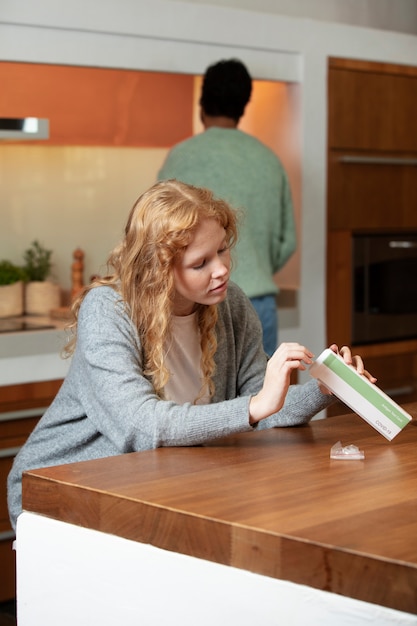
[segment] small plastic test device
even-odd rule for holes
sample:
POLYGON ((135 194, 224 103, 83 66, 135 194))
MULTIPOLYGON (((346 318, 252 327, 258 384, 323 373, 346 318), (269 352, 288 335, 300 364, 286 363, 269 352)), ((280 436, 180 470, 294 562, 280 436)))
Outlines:
POLYGON ((326 348, 309 368, 309 373, 325 385, 335 395, 387 439, 391 441, 412 419, 410 415, 374 384, 370 382, 363 376, 358 374, 354 367, 345 363, 342 357, 326 348))

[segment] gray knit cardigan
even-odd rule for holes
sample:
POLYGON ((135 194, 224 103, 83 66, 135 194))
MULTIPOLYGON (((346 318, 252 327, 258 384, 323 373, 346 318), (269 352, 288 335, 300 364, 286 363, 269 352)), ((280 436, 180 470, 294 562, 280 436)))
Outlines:
MULTIPOLYGON (((77 344, 68 373, 58 394, 16 457, 8 479, 8 507, 13 528, 21 508, 21 488, 22 472, 28 469, 57 465, 167 446, 191 446, 229 435, 253 430, 249 423, 249 400, 262 386, 267 361, 262 347, 261 328, 254 309, 239 287, 231 282, 226 300, 218 306, 216 370, 214 377, 216 391, 212 402, 207 405, 178 404, 158 398, 150 382, 143 374, 143 362, 140 341, 116 291, 109 287, 96 287, 86 295, 79 312, 77 344)), ((331 397, 321 393, 314 379, 302 385, 290 386, 284 407, 278 413, 260 422, 258 428, 303 424, 332 402, 331 397)))

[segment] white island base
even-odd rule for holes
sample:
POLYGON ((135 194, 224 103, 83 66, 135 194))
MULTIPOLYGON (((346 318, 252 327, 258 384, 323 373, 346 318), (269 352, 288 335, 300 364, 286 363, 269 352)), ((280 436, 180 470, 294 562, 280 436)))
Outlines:
POLYGON ((417 616, 281 580, 163 550, 155 547, 26 512, 19 517, 17 532, 17 605, 19 626, 89 626, 96 624, 103 626, 138 626, 169 624, 183 626, 209 626, 216 625, 261 626, 356 626, 374 624, 381 626, 417 625, 417 616))

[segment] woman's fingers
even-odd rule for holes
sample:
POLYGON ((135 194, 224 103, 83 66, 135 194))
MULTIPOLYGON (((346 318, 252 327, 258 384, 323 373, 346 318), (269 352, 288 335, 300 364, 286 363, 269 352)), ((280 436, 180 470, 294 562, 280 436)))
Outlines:
POLYGON ((278 411, 283 406, 290 382, 290 376, 292 371, 296 369, 305 370, 307 365, 312 363, 313 353, 303 346, 295 342, 281 344, 272 356, 268 361, 263 386, 259 393, 252 397, 250 403, 250 419, 252 424, 278 411))
POLYGON ((306 347, 294 342, 288 342, 280 345, 270 360, 277 364, 281 364, 287 363, 292 365, 292 369, 301 366, 305 368, 305 364, 312 364, 313 353, 306 348, 306 347))
POLYGON ((365 369, 363 360, 361 356, 357 355, 352 356, 351 348, 347 346, 342 346, 339 351, 337 344, 332 344, 329 348, 336 353, 341 355, 346 363, 350 365, 353 365, 359 374, 364 376, 371 382, 375 383, 377 379, 365 369))

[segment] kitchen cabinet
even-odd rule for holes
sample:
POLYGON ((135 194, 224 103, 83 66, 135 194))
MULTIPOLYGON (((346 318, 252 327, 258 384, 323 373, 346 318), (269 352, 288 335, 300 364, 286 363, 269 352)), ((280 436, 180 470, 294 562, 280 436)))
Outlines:
MULTIPOLYGON (((352 238, 356 233, 379 234, 386 232, 413 233, 417 232, 417 117, 415 113, 417 105, 417 67, 332 58, 329 60, 328 83, 328 144, 327 179, 327 343, 352 344, 353 284, 352 238)), ((417 397, 417 337, 414 339, 354 346, 356 352, 364 356, 368 368, 378 379, 378 385, 399 402, 412 401, 417 397)), ((341 412, 337 407, 330 412, 341 412)))
POLYGON ((349 151, 333 150, 328 153, 328 226, 331 231, 347 229, 353 230, 364 229, 388 229, 392 230, 417 228, 417 156, 391 156, 381 155, 374 151, 366 156, 349 151))
POLYGON ((77 146, 168 147, 192 135, 193 95, 194 79, 192 75, 90 67, 82 67, 36 63, 0 62, 0 83, 3 88, 0 93, 0 106, 3 117, 24 117, 31 116, 49 119, 49 139, 40 143, 48 145, 77 146))
POLYGON ((417 121, 415 113, 417 102, 417 67, 401 66, 336 59, 330 59, 328 81, 328 230, 359 229, 406 229, 417 228, 417 121))
POLYGON ((329 149, 339 149, 363 151, 394 152, 416 152, 417 118, 415 111, 417 96, 417 68, 410 66, 385 64, 344 59, 329 59, 328 142, 329 149))
POLYGON ((4 386, 0 388, 0 561, 2 565, 0 569, 0 602, 15 598, 15 555, 11 545, 15 537, 9 521, 7 505, 7 477, 13 462, 14 457, 27 438, 46 409, 52 401, 62 383, 62 380, 52 380, 39 382, 4 386))

